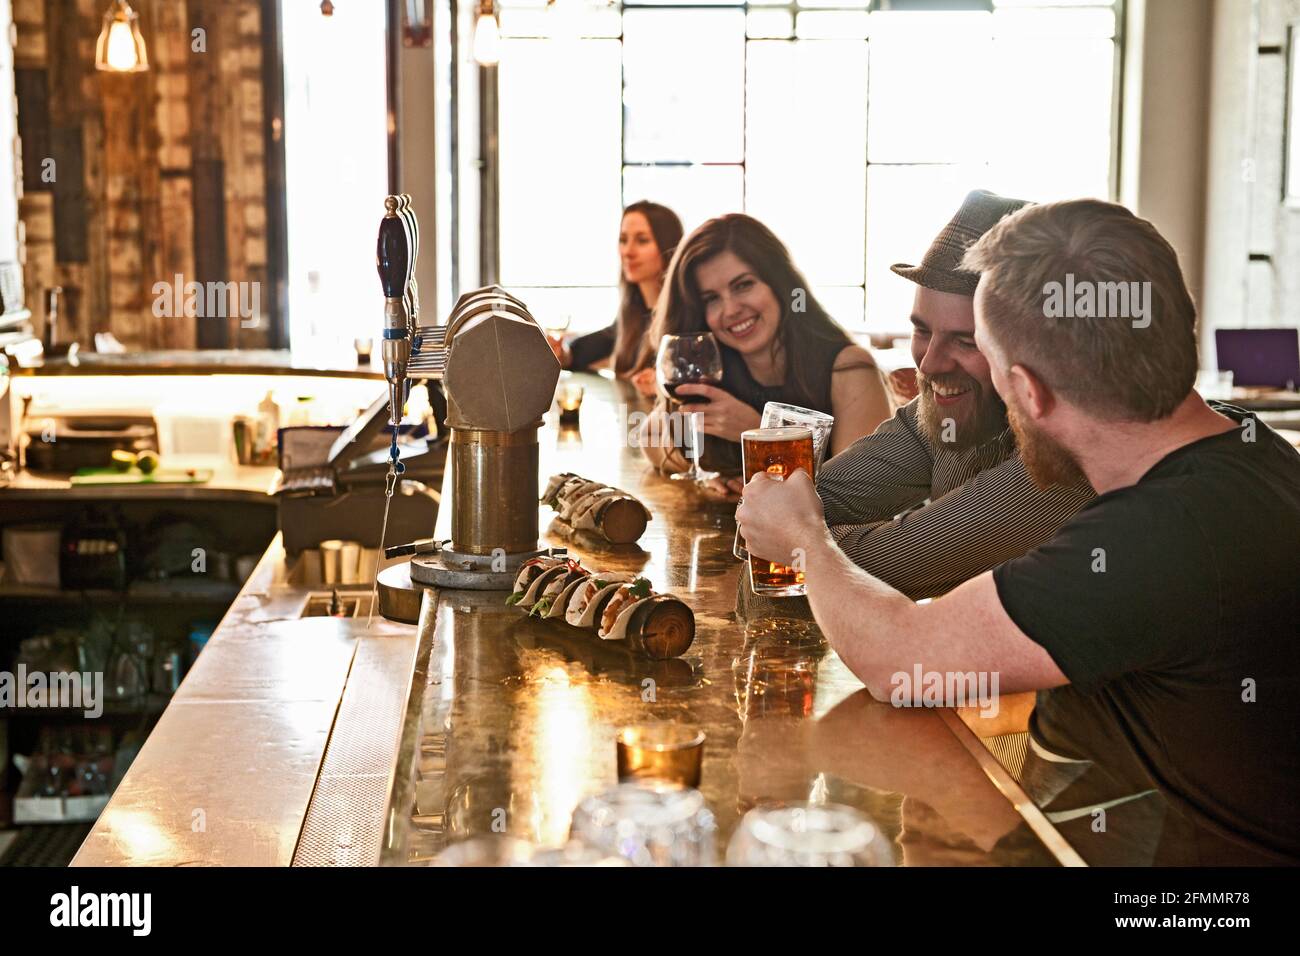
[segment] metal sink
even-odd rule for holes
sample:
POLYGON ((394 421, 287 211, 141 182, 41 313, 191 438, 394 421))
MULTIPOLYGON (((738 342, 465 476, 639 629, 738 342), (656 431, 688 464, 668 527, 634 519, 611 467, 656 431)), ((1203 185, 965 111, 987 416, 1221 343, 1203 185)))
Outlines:
POLYGON ((369 616, 372 603, 372 591, 368 588, 363 590, 340 588, 328 591, 310 591, 300 617, 324 617, 359 618, 369 616))

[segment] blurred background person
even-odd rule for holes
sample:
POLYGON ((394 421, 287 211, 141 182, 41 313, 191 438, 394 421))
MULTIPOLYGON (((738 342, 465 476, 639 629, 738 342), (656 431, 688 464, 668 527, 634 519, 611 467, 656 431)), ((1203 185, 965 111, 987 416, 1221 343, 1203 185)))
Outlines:
POLYGON ((610 365, 618 377, 627 378, 636 370, 654 309, 664 284, 667 266, 684 233, 681 221, 669 207, 645 200, 627 206, 622 215, 619 240, 621 302, 615 322, 605 329, 575 337, 566 342, 552 338, 551 343, 564 369, 587 370, 610 365))

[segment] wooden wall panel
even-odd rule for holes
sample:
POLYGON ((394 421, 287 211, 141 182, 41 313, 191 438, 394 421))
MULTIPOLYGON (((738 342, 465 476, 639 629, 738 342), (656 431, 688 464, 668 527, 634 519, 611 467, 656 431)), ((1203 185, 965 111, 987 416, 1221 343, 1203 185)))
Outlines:
MULTIPOLYGON (((29 192, 20 205, 27 245, 24 277, 38 330, 44 325, 43 292, 55 283, 65 287, 64 335, 74 331, 85 346, 96 331, 110 331, 130 348, 259 347, 270 341, 268 327, 242 328, 239 314, 217 319, 155 314, 155 282, 266 282, 267 265, 260 0, 134 0, 149 53, 149 72, 117 76, 93 70, 94 45, 108 0, 14 0, 24 176, 29 192), (42 159, 56 160, 56 182, 41 182, 42 159), (194 50, 193 29, 203 28, 206 49, 194 50)), ((274 296, 260 294, 264 310, 274 306, 274 296)))
POLYGON ((58 174, 53 184, 55 243, 57 260, 62 263, 85 263, 87 259, 89 209, 86 200, 82 128, 78 125, 52 127, 50 133, 50 154, 56 161, 58 174))

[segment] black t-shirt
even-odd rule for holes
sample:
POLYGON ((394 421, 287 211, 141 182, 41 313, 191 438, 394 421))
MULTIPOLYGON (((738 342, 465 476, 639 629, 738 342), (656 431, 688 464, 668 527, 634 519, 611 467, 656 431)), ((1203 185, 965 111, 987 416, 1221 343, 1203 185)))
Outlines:
POLYGON ((1275 433, 1240 409, 1216 404, 1216 408, 1242 426, 1192 443, 1167 455, 1134 485, 1100 495, 1046 544, 997 568, 993 575, 1003 607, 1023 632, 1046 649, 1071 684, 1039 693, 1030 728, 1035 740, 1060 756, 1100 761, 1138 786, 1155 784, 1185 816, 1210 833, 1206 846, 1223 839, 1252 854, 1300 859, 1300 471, 1300 455, 1275 433))

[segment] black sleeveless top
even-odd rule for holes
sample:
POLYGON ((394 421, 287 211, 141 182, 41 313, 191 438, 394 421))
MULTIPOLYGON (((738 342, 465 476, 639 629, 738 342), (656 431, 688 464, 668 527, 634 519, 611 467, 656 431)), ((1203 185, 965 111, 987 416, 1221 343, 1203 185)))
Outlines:
MULTIPOLYGON (((794 396, 786 384, 775 386, 762 385, 754 379, 740 354, 731 348, 720 345, 724 372, 722 386, 726 391, 760 413, 767 402, 776 402, 807 407, 832 415, 831 384, 834 365, 839 353, 851 343, 819 343, 808 347, 815 349, 813 387, 816 392, 815 401, 809 406, 806 398, 794 396)), ((705 440, 700 467, 727 475, 739 474, 741 470, 740 444, 710 435, 705 440)))

